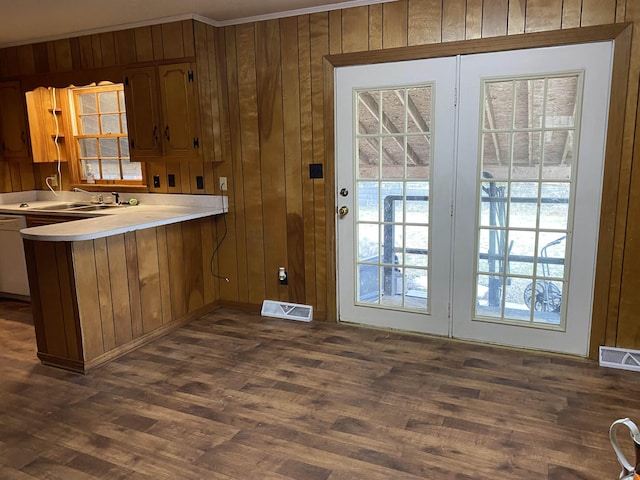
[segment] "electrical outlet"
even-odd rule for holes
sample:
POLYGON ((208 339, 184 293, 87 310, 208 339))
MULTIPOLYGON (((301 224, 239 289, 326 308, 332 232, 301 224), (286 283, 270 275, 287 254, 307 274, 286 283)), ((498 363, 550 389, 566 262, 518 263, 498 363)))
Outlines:
POLYGON ((197 177, 196 175, 196 188, 200 190, 204 189, 204 183, 203 176, 198 175, 197 177))
POLYGON ((220 191, 227 191, 228 188, 227 183, 227 177, 219 177, 219 185, 220 191))
POLYGON ((50 176, 50 184, 53 188, 54 187, 58 186, 58 179, 57 174, 54 174, 50 176))
POLYGON ((160 176, 158 175, 154 175, 153 178, 153 187, 156 188, 160 188, 160 176))

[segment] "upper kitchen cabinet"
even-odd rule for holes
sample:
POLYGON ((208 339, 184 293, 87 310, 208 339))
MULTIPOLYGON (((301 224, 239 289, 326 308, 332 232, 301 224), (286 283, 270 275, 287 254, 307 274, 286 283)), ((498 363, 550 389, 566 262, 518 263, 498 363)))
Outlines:
POLYGON ((7 160, 21 160, 30 158, 30 152, 28 143, 27 122, 25 107, 25 97, 19 81, 10 81, 6 82, 0 82, 0 131, 1 149, 0 156, 7 160))
POLYGON ((26 100, 28 115, 28 120, 32 152, 34 163, 54 162, 59 161, 67 162, 73 153, 73 149, 69 142, 67 135, 71 132, 69 113, 70 109, 67 89, 57 89, 40 87, 26 93, 26 100))
POLYGON ((199 111, 195 71, 195 66, 191 63, 180 63, 151 67, 145 67, 129 69, 125 73, 125 99, 127 107, 127 119, 130 143, 131 160, 174 159, 197 159, 200 154, 200 140, 199 111))

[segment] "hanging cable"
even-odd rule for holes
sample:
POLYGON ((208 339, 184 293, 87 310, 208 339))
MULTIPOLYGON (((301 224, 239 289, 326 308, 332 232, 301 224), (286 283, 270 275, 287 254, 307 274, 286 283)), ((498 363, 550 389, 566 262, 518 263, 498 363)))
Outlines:
MULTIPOLYGON (((58 187, 59 192, 63 191, 62 190, 61 165, 61 157, 59 141, 59 125, 57 113, 57 104, 56 89, 53 87, 51 87, 52 95, 52 114, 54 118, 55 130, 54 142, 56 150, 57 171, 58 187)), ((50 190, 57 196, 58 195, 52 187, 49 181, 55 177, 49 176, 45 178, 45 183, 50 190)))

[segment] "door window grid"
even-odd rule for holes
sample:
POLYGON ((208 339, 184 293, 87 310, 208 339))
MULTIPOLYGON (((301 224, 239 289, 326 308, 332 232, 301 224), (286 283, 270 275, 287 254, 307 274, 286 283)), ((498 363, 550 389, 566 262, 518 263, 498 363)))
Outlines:
POLYGON ((354 119, 356 136, 355 144, 357 189, 356 218, 356 303, 399 309, 429 311, 428 287, 429 283, 429 182, 432 151, 431 138, 432 100, 432 86, 427 85, 396 88, 355 91, 356 114, 354 119))
POLYGON ((489 80, 483 81, 483 124, 480 141, 481 169, 479 181, 478 242, 476 261, 475 318, 480 319, 555 329, 564 329, 565 317, 562 298, 566 293, 570 239, 570 226, 573 213, 573 191, 571 187, 576 171, 575 164, 582 82, 582 73, 566 73, 554 76, 489 80))

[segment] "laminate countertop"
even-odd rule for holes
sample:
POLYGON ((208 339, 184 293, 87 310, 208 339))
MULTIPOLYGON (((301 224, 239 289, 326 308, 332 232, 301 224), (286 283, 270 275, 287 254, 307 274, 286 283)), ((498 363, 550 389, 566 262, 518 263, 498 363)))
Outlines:
POLYGON ((69 209, 56 210, 55 205, 67 202, 76 202, 84 200, 77 197, 61 199, 39 199, 31 200, 20 197, 8 198, 0 198, 0 214, 31 215, 43 216, 43 215, 76 217, 76 220, 21 229, 22 238, 31 240, 60 242, 90 240, 148 228, 171 224, 226 213, 228 209, 227 196, 203 195, 158 195, 154 194, 142 199, 138 205, 124 206, 110 206, 101 210, 86 212, 69 209))

